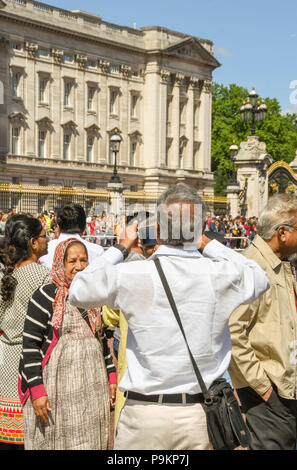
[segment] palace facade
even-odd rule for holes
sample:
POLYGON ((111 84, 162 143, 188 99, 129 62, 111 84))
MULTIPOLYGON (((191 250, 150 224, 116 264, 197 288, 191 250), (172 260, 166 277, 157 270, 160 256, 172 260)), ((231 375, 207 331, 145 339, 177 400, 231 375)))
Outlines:
POLYGON ((99 16, 78 10, 68 11, 31 0, 0 0, 0 81, 3 85, 4 101, 0 106, 0 183, 96 189, 105 189, 113 172, 114 154, 109 143, 116 128, 121 138, 120 150, 117 158, 118 172, 125 190, 157 194, 179 180, 193 185, 201 195, 213 196, 214 179, 211 170, 211 87, 213 70, 220 65, 213 56, 212 42, 157 26, 137 29, 105 22, 99 16))

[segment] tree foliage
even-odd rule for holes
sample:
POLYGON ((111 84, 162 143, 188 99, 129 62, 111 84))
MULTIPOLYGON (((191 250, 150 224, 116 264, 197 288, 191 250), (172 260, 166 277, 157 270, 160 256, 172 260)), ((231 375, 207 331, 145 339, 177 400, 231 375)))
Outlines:
MULTIPOLYGON (((225 195, 225 189, 229 182, 232 168, 232 163, 230 160, 230 152, 229 148, 233 141, 239 146, 242 141, 246 140, 251 133, 251 121, 243 122, 239 111, 243 101, 247 99, 249 91, 246 89, 235 84, 230 84, 228 87, 221 84, 213 83, 213 90, 212 113, 212 170, 215 174, 216 185, 215 186, 215 194, 220 195, 225 195)), ((279 102, 274 98, 264 98, 268 109, 265 121, 256 123, 256 134, 260 140, 265 142, 267 146, 267 153, 273 157, 274 161, 283 160, 289 163, 294 159, 297 148, 297 128, 295 122, 296 115, 292 114, 282 115, 279 102)))

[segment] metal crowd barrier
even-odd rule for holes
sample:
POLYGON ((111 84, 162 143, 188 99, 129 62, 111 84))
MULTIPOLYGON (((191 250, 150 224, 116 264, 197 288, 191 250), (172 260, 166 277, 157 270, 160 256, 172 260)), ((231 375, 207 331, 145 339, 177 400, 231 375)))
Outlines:
POLYGON ((87 241, 91 241, 89 242, 100 245, 104 248, 109 248, 107 247, 112 246, 117 243, 118 243, 119 239, 120 238, 116 236, 104 235, 84 235, 86 236, 81 237, 87 241))
POLYGON ((248 247, 250 243, 250 239, 248 237, 244 236, 237 237, 235 236, 225 236, 224 238, 230 241, 229 247, 230 247, 236 250, 237 251, 242 251, 248 247), (239 247, 232 247, 231 245, 233 240, 240 240, 241 242, 239 247), (242 246, 243 244, 243 240, 247 240, 247 242, 246 246, 242 246))

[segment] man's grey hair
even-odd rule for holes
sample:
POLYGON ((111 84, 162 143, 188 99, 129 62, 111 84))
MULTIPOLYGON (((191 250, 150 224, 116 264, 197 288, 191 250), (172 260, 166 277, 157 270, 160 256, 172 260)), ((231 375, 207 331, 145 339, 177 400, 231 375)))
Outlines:
POLYGON ((270 198, 266 207, 260 214, 257 225, 257 233, 266 241, 270 241, 279 226, 286 226, 289 231, 293 231, 293 226, 296 222, 297 210, 297 197, 292 194, 277 194, 270 198))
POLYGON ((202 228, 207 208, 205 203, 194 188, 184 183, 180 183, 172 186, 162 193, 157 202, 157 222, 160 228, 160 238, 165 244, 177 246, 186 244, 193 245, 198 241, 202 234, 202 228))

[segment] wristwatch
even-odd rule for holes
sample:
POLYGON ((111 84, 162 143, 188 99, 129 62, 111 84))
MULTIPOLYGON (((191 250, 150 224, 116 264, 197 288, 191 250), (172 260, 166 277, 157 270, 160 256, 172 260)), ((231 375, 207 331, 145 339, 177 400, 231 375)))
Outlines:
POLYGON ((128 257, 129 253, 128 249, 122 245, 120 244, 115 244, 114 247, 118 249, 122 252, 123 256, 124 261, 127 257, 128 257))

